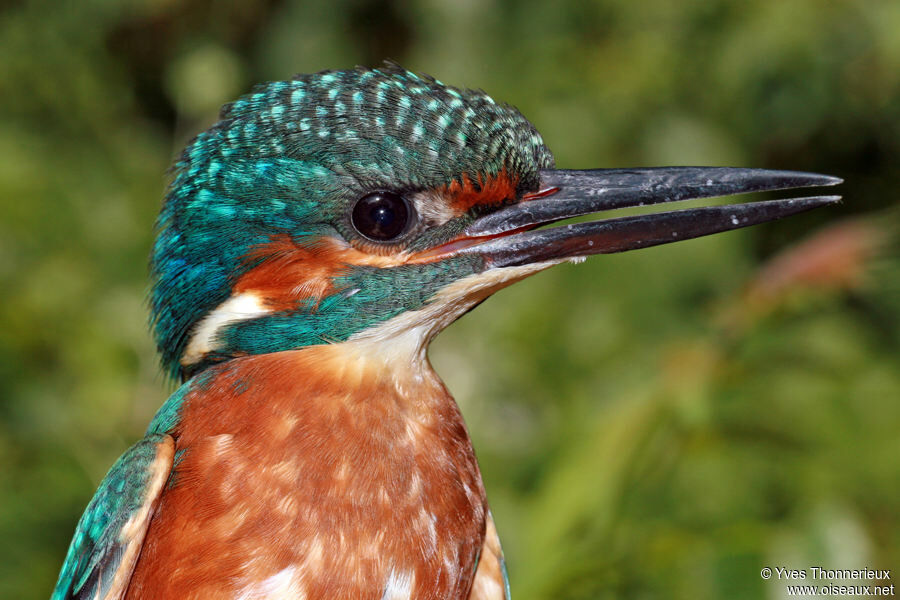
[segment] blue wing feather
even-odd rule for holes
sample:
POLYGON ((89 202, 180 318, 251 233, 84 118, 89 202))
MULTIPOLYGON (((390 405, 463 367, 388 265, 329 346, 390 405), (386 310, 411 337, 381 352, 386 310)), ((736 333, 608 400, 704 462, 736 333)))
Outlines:
POLYGON ((152 514, 172 467, 174 442, 170 436, 163 434, 151 434, 138 442, 122 455, 109 471, 78 523, 51 600, 94 599, 111 600, 123 596, 138 556, 152 514))

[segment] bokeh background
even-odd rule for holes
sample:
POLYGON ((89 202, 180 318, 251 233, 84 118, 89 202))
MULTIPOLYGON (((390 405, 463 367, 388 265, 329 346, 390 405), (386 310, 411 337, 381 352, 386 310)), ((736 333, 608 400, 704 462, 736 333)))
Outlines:
POLYGON ((218 107, 258 82, 329 68, 379 64, 386 57, 459 86, 478 87, 520 108, 541 130, 562 168, 700 164, 805 169, 843 176, 845 204, 745 231, 560 267, 502 292, 440 336, 431 357, 464 409, 480 459, 517 598, 779 598, 784 586, 759 578, 762 566, 900 569, 900 258, 897 247, 900 152, 900 3, 895 0, 610 1, 414 0, 261 1, 157 0, 8 1, 0 14, 0 598, 44 598, 50 592, 78 516, 113 460, 138 437, 173 386, 161 376, 146 325, 147 257, 170 162, 187 139, 214 121, 218 107))

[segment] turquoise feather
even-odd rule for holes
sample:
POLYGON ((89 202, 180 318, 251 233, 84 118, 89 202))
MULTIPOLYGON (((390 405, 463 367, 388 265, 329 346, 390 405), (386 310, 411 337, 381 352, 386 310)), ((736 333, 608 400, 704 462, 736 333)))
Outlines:
MULTIPOLYGON (((232 283, 254 265, 245 258, 254 247, 266 243, 274 233, 286 234, 299 245, 322 235, 349 238, 348 207, 368 191, 387 189, 412 192, 446 186, 463 176, 494 175, 505 169, 516 174, 519 192, 537 188, 540 168, 552 166, 552 157, 534 127, 514 108, 494 101, 482 91, 461 90, 388 64, 386 68, 325 72, 267 84, 224 108, 219 122, 192 142, 174 167, 175 175, 157 225, 158 235, 152 258, 154 285, 151 300, 156 341, 169 374, 185 376, 233 354, 267 352, 321 343, 324 338, 340 340, 406 310, 418 308, 446 282, 473 270, 472 264, 423 265, 375 275, 372 269, 355 269, 345 277, 362 291, 351 297, 335 297, 312 310, 307 306, 234 326, 221 333, 225 350, 187 373, 178 365, 195 324, 230 296, 232 283)), ((474 214, 429 231, 414 243, 423 247, 459 232, 474 214)))
POLYGON ((112 592, 119 569, 127 569, 126 585, 137 556, 135 552, 127 565, 129 545, 137 545, 134 551, 138 552, 148 522, 134 526, 130 521, 141 516, 142 511, 155 502, 161 491, 160 478, 167 478, 172 462, 159 460, 161 445, 173 445, 172 438, 163 434, 152 434, 136 443, 110 469, 78 523, 51 600, 106 598, 112 592))

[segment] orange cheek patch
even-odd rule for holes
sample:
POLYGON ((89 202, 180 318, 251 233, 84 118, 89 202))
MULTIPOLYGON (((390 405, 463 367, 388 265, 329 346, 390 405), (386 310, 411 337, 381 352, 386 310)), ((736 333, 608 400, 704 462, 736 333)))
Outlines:
POLYGON ((249 263, 257 265, 242 275, 234 284, 232 295, 251 293, 259 297, 266 307, 276 311, 296 309, 301 303, 316 307, 321 300, 340 291, 334 285, 334 279, 343 275, 353 266, 373 266, 385 268, 406 263, 403 255, 391 256, 372 255, 356 249, 341 241, 330 237, 321 237, 308 244, 298 244, 286 234, 273 236, 269 242, 255 247, 244 259, 249 263))
POLYGON ((336 293, 331 279, 343 270, 343 266, 331 260, 315 247, 298 245, 286 235, 277 235, 268 243, 255 247, 246 258, 248 263, 260 263, 242 275, 236 282, 233 288, 233 295, 249 292, 259 296, 266 306, 274 310, 290 310, 296 308, 301 301, 307 301, 315 307, 324 297, 336 293))
POLYGON ((476 205, 484 205, 493 206, 515 200, 517 181, 510 176, 505 168, 495 175, 477 175, 477 185, 468 174, 463 174, 461 181, 455 181, 445 188, 445 193, 450 207, 458 214, 463 214, 476 205))

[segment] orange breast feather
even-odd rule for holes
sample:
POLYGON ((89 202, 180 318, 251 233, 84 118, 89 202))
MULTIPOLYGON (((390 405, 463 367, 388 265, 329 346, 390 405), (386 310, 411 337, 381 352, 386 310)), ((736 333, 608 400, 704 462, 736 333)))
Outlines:
POLYGON ((412 386, 397 380, 397 375, 342 352, 340 344, 236 359, 221 367, 205 390, 192 393, 183 407, 181 423, 172 433, 183 456, 175 469, 174 484, 165 491, 149 530, 126 598, 179 598, 303 598, 307 599, 464 598, 468 595, 485 532, 485 495, 465 426, 455 403, 429 368, 412 386))

